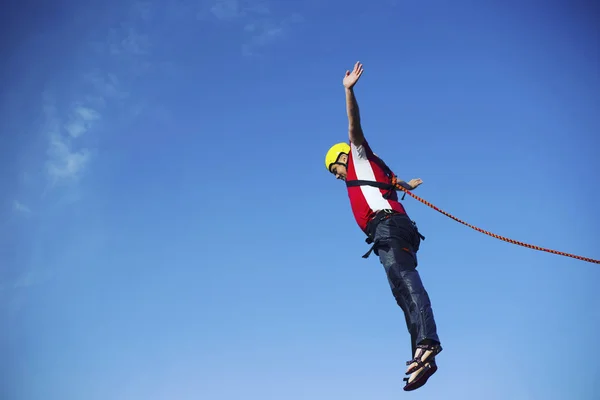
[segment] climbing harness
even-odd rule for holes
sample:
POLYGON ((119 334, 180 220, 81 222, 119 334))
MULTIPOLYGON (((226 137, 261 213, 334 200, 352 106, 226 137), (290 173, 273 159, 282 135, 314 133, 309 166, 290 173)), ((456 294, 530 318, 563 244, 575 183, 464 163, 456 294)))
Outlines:
POLYGON ((396 190, 400 190, 404 192, 402 201, 407 193, 411 197, 439 212, 456 221, 477 231, 500 240, 535 250, 541 251, 572 258, 592 263, 600 264, 600 260, 580 256, 525 243, 501 236, 477 227, 463 221, 423 199, 415 195, 409 190, 401 185, 396 176, 383 161, 379 159, 384 170, 391 179, 391 184, 373 181, 361 180, 355 180, 347 181, 346 184, 349 187, 366 185, 375 187, 388 191, 384 194, 384 198, 388 198, 396 190))
MULTIPOLYGON (((378 245, 375 240, 375 235, 376 229, 378 224, 387 219, 395 215, 400 215, 399 213, 393 210, 389 209, 384 209, 377 212, 367 224, 365 231, 367 237, 365 240, 366 243, 372 245, 366 253, 361 258, 368 258, 378 245)), ((415 232, 420 238, 421 240, 425 240, 425 236, 420 233, 415 222, 411 220, 411 223, 415 232)), ((408 249, 404 249, 412 254, 416 261, 417 257, 416 254, 408 249)), ((349 186, 353 186, 352 184, 349 186)))

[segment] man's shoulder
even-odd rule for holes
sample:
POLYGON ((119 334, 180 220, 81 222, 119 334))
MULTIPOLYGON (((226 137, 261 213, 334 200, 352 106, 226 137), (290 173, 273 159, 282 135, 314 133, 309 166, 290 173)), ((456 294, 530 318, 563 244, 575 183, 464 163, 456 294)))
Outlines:
POLYGON ((350 141, 350 146, 354 148, 362 148, 360 147, 370 148, 370 146, 366 138, 363 138, 363 139, 360 145, 356 145, 354 142, 350 141))
POLYGON ((372 150, 370 145, 366 139, 363 139, 362 143, 359 145, 357 145, 351 142, 350 144, 351 148, 355 154, 359 155, 362 158, 377 159, 378 157, 372 150))

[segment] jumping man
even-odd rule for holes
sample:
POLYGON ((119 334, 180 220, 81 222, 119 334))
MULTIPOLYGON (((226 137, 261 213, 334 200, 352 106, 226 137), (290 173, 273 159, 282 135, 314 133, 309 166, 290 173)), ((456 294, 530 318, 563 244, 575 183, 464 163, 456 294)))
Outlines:
MULTIPOLYGON (((373 243, 372 249, 379 258, 384 268, 395 300, 404 313, 408 330, 410 334, 413 359, 407 362, 405 391, 414 390, 424 385, 429 378, 438 369, 434 357, 442 350, 428 294, 424 287, 417 269, 417 253, 422 237, 415 225, 408 216, 403 205, 399 202, 397 192, 391 188, 391 171, 381 159, 373 153, 364 136, 361 125, 358 105, 354 93, 354 87, 363 72, 362 64, 357 61, 352 72, 346 71, 343 81, 349 125, 349 143, 338 143, 331 147, 327 153, 325 161, 326 167, 336 178, 346 182, 348 194, 354 216, 359 226, 367 236, 367 243, 373 243)), ((422 179, 413 179, 408 182, 398 181, 406 190, 413 190, 422 183, 422 179)), ((369 252, 362 257, 368 257, 369 252)))

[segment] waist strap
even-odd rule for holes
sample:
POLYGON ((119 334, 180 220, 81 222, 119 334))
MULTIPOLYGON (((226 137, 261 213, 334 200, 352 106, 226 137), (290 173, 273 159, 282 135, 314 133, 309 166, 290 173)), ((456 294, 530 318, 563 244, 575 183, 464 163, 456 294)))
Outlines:
MULTIPOLYGON (((366 259, 370 256, 371 252, 373 252, 377 244, 375 240, 375 234, 378 224, 394 215, 404 215, 408 218, 406 215, 391 209, 385 209, 377 212, 375 215, 367 224, 365 232, 368 237, 364 240, 368 244, 372 244, 371 248, 361 257, 366 259)), ((425 238, 418 230, 415 222, 411 220, 416 232, 423 241, 425 238)))

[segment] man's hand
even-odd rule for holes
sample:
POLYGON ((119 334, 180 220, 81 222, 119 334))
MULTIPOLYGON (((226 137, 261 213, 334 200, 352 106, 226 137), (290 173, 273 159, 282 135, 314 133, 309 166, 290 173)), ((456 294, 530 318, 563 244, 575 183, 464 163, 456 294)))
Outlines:
POLYGON ((423 183, 422 179, 418 178, 414 179, 412 179, 408 182, 406 183, 412 188, 409 190, 413 190, 421 184, 423 183))
POLYGON ((356 84, 363 72, 362 64, 359 62, 357 62, 354 67, 353 71, 352 72, 348 71, 347 70, 343 79, 343 84, 346 89, 350 89, 356 84))

